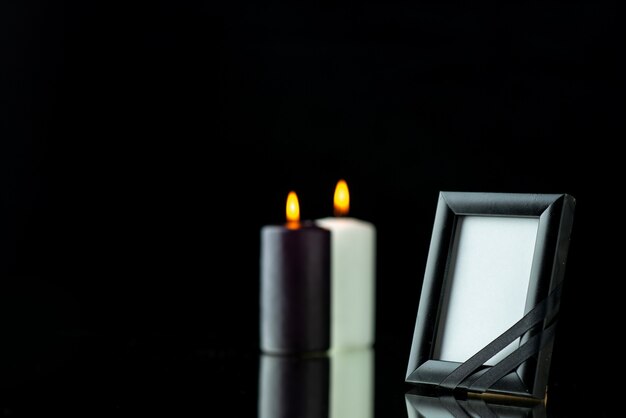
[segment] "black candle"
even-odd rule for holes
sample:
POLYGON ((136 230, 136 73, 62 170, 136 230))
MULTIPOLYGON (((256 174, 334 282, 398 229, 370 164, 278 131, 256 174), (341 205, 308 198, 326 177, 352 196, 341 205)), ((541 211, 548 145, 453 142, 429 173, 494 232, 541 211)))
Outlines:
POLYGON ((300 222, 298 201, 295 193, 290 192, 287 203, 287 214, 288 222, 284 225, 272 225, 263 227, 261 231, 261 263, 260 316, 261 350, 270 353, 298 353, 327 351, 330 345, 330 231, 320 227, 311 222, 300 222))

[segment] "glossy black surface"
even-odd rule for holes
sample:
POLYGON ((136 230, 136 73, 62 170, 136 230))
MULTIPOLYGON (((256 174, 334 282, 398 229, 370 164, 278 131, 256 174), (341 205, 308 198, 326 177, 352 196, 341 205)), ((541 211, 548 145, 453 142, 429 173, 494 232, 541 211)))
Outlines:
MULTIPOLYGON (((406 350, 392 341, 382 341, 378 348, 367 353, 346 354, 340 361, 344 371, 349 371, 340 382, 353 382, 334 390, 342 396, 333 400, 331 392, 334 358, 311 357, 299 360, 279 357, 264 357, 255 350, 212 348, 201 342, 166 338, 126 339, 82 338, 55 342, 72 351, 71 359, 58 357, 56 364, 49 360, 39 371, 12 377, 13 388, 2 389, 2 404, 5 417, 62 415, 67 417, 132 416, 183 416, 204 417, 223 416, 247 418, 326 417, 327 410, 342 411, 341 418, 351 418, 357 412, 359 418, 400 418, 415 417, 407 412, 407 395, 429 396, 427 404, 440 402, 429 394, 405 383, 406 350), (361 373, 368 365, 371 358, 371 373, 361 373), (364 379, 371 379, 369 389, 364 379)), ((615 411, 616 403, 606 392, 591 396, 582 381, 554 382, 550 387, 546 411, 547 417, 608 416, 615 411)), ((3 375, 4 384, 9 376, 3 375)))

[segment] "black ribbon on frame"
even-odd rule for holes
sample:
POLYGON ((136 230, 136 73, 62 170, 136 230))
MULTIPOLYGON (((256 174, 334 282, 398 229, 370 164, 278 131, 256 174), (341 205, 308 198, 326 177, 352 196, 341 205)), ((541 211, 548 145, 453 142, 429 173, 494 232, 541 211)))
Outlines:
POLYGON ((452 390, 456 388, 480 368, 487 361, 514 341, 543 322, 543 330, 520 345, 517 349, 488 370, 471 384, 468 389, 472 391, 484 392, 518 366, 538 352, 550 341, 554 338, 556 322, 554 318, 558 311, 562 287, 562 282, 551 291, 549 295, 506 331, 454 370, 440 383, 441 387, 452 390))

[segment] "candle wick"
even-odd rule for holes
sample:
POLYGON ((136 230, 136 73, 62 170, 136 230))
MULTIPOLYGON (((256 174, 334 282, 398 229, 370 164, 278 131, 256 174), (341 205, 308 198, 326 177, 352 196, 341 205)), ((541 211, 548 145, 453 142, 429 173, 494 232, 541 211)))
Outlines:
POLYGON ((287 229, 299 229, 300 225, 300 222, 298 221, 288 221, 286 224, 287 229))

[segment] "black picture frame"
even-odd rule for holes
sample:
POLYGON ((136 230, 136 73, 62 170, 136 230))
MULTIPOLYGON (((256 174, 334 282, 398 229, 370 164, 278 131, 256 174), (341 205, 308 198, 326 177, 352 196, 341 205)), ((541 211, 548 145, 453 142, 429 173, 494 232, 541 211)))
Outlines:
POLYGON ((455 391, 502 394, 530 398, 543 399, 546 394, 557 314, 573 222, 575 199, 567 194, 482 193, 476 192, 440 192, 435 217, 405 381, 414 384, 435 386, 439 389, 455 391), (536 240, 533 252, 523 318, 473 356, 462 362, 439 360, 433 356, 438 331, 440 327, 446 286, 450 285, 449 275, 457 225, 462 216, 513 217, 530 217, 538 219, 536 240), (513 337, 518 338, 519 346, 515 354, 495 365, 485 366, 483 360, 488 359, 504 345, 514 341, 513 337))

